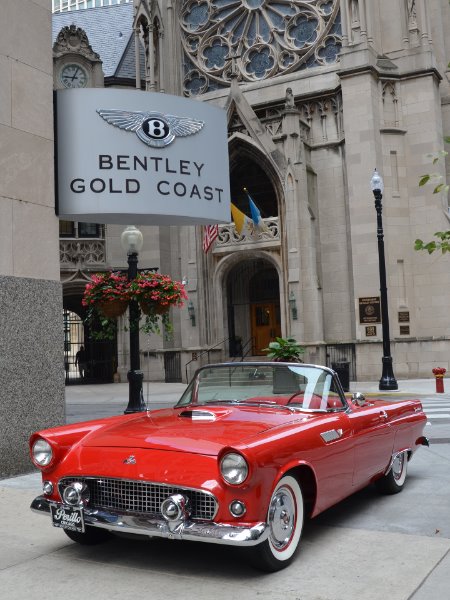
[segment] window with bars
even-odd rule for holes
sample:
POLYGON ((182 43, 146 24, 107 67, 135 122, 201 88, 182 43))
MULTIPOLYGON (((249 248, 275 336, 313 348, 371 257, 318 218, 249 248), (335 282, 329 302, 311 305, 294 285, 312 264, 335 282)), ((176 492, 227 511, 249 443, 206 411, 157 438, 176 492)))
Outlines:
POLYGON ((94 223, 75 222, 60 220, 59 225, 59 234, 60 238, 104 238, 104 226, 94 223))

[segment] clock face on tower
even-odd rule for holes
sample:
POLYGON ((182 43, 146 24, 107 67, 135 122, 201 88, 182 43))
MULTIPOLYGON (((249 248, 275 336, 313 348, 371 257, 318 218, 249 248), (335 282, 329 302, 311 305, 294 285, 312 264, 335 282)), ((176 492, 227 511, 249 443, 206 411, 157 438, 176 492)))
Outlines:
POLYGON ((81 88, 86 87, 88 80, 88 75, 86 70, 79 64, 72 63, 64 65, 60 73, 60 80, 63 86, 67 88, 81 88))

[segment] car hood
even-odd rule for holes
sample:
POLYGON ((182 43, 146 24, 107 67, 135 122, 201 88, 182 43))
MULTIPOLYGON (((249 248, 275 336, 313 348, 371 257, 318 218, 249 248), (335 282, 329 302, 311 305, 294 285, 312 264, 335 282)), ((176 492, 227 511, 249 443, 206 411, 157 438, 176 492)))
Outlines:
POLYGON ((119 447, 170 450, 215 455, 224 447, 244 444, 252 438, 270 429, 298 421, 307 421, 313 416, 300 413, 292 413, 280 408, 240 407, 224 407, 208 406, 195 408, 166 409, 143 413, 132 419, 128 417, 121 421, 116 421, 109 426, 96 430, 84 438, 82 445, 86 447, 119 447))

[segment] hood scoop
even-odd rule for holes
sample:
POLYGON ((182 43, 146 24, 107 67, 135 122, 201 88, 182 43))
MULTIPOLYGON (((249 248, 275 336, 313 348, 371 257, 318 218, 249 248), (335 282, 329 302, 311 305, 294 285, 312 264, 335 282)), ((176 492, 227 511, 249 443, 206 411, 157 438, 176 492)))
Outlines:
POLYGON ((197 409, 192 410, 185 410, 179 413, 179 418, 185 418, 193 421, 210 422, 216 421, 217 415, 210 411, 197 409))

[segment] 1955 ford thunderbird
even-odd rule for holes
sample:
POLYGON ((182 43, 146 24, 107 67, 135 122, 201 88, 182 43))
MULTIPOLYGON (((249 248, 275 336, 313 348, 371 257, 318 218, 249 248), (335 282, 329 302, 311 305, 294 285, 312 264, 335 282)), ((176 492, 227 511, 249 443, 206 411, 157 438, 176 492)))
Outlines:
POLYGON ((377 399, 367 401, 358 393, 346 399, 336 373, 325 367, 303 364, 258 362, 215 364, 200 368, 175 407, 101 419, 43 430, 30 436, 32 462, 42 471, 43 493, 31 503, 32 510, 49 515, 54 526, 59 527, 73 540, 81 544, 99 543, 118 532, 241 546, 256 567, 266 571, 280 570, 291 562, 299 546, 305 517, 312 517, 373 482, 383 494, 400 492, 405 484, 408 462, 417 448, 429 443, 423 433, 426 418, 419 400, 388 401, 377 399))

